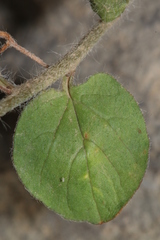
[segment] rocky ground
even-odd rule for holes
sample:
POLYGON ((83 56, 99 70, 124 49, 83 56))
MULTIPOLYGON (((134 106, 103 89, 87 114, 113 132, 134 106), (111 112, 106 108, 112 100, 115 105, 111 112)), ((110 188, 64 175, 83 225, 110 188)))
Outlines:
MULTIPOLYGON (((159 0, 134 0, 118 22, 103 38, 77 69, 76 76, 76 81, 84 81, 86 77, 95 72, 108 72, 117 77, 119 81, 132 93, 142 109, 146 122, 151 145, 150 152, 150 161, 149 166, 143 181, 139 189, 128 204, 116 218, 110 222, 100 226, 96 226, 86 223, 78 223, 66 221, 34 199, 30 195, 24 188, 19 179, 12 165, 11 157, 12 137, 19 111, 19 109, 7 115, 2 119, 5 123, 0 125, 0 239, 5 240, 12 239, 29 240, 42 239, 51 240, 55 239, 62 240, 66 239, 73 240, 107 240, 158 240, 160 235, 160 122, 160 99, 159 95, 160 85, 160 4, 159 0)), ((20 0, 12 1, 7 0, 3 3, 0 3, 0 30, 6 30, 22 45, 42 58, 48 63, 53 64, 79 40, 98 19, 92 12, 86 0, 53 1, 49 0, 43 1, 29 0, 25 2, 20 0)), ((41 68, 30 60, 10 48, 0 58, 0 65, 3 71, 7 73, 17 84, 41 72, 41 68)))

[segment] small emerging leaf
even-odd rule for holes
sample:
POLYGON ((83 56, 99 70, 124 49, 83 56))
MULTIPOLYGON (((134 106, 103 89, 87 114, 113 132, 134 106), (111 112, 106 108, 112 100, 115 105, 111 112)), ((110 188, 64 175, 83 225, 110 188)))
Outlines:
POLYGON ((115 19, 121 15, 125 9, 129 2, 129 0, 90 0, 91 6, 93 10, 94 11, 99 15, 101 19, 107 22, 109 22, 115 19))
POLYGON ((95 224, 109 221, 116 216, 116 215, 132 196, 139 186, 142 180, 147 166, 149 143, 144 120, 141 112, 133 97, 111 76, 104 74, 98 74, 93 76, 84 84, 74 87, 69 87, 69 92, 64 91, 60 92, 52 89, 42 94, 29 103, 22 113, 18 123, 14 139, 14 150, 13 152, 14 164, 21 179, 28 190, 38 199, 42 201, 46 205, 67 219, 79 221, 87 221, 95 224))

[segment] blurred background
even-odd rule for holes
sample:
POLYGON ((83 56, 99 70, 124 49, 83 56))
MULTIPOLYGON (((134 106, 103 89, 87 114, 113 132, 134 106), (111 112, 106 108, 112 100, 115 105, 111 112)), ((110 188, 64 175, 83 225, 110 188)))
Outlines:
MULTIPOLYGON (((20 113, 20 107, 3 117, 0 122, 0 240, 37 240, 62 240, 66 239, 73 240, 129 240, 156 240, 160 239, 160 109, 160 13, 160 4, 159 0, 133 0, 117 24, 112 27, 81 64, 76 71, 75 82, 81 82, 86 81, 87 77, 96 72, 108 72, 117 78, 119 82, 131 92, 139 104, 145 118, 150 139, 150 163, 142 184, 134 196, 117 217, 112 221, 99 226, 95 226, 87 223, 78 223, 67 221, 45 207, 28 193, 20 181, 14 169, 11 158, 12 152, 12 140, 17 118, 20 113)), ((7 31, 16 39, 18 43, 40 57, 49 64, 54 64, 75 44, 80 40, 99 19, 92 11, 87 0, 48 0, 44 1, 40 0, 29 0, 25 1, 17 0, 0 1, 0 30, 7 31)), ((40 66, 20 53, 13 49, 8 49, 0 58, 0 68, 2 73, 17 84, 21 83, 28 80, 41 73, 42 69, 40 66)), ((5 97, 1 93, 0 98, 5 97)))

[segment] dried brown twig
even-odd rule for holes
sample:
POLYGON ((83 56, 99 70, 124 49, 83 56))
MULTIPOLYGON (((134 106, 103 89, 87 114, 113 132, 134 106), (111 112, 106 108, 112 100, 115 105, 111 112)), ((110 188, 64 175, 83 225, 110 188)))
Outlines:
MULTIPOLYGON (((2 31, 0 31, 0 38, 7 40, 5 42, 0 49, 0 53, 2 53, 6 50, 11 47, 13 47, 22 53, 29 57, 33 60, 35 61, 44 67, 47 68, 50 66, 45 63, 45 62, 35 55, 24 48, 17 44, 17 42, 13 39, 11 35, 6 32, 2 31)), ((11 94, 12 92, 12 88, 11 84, 7 83, 7 82, 4 78, 0 77, 0 90, 6 94, 11 94)))
POLYGON ((14 85, 13 85, 4 78, 3 79, 3 75, 2 77, 0 73, 0 90, 6 94, 11 94, 14 87, 14 85))
POLYGON ((0 31, 0 38, 2 38, 6 40, 6 41, 3 45, 0 50, 0 53, 2 53, 9 48, 12 47, 29 57, 33 60, 35 61, 44 67, 47 68, 50 66, 48 65, 41 59, 35 55, 19 45, 17 43, 13 38, 11 35, 6 32, 2 31, 0 31))

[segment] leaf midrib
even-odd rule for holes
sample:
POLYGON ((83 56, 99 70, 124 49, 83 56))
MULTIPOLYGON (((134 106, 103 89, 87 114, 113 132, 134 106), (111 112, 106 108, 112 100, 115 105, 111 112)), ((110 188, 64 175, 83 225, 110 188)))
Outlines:
MULTIPOLYGON (((87 169, 89 180, 90 185, 91 189, 92 196, 95 203, 95 204, 97 211, 97 212, 99 216, 100 221, 102 221, 99 209, 98 210, 98 206, 95 198, 92 184, 90 174, 89 168, 87 155, 84 143, 85 138, 84 140, 84 138, 83 133, 81 129, 80 124, 76 110, 74 102, 70 93, 69 91, 69 96, 71 100, 73 108, 76 118, 78 126, 80 132, 82 137, 82 141, 83 147, 85 154, 86 158, 85 156, 86 161, 87 169)), ((68 90, 70 90, 69 88, 68 90)))

